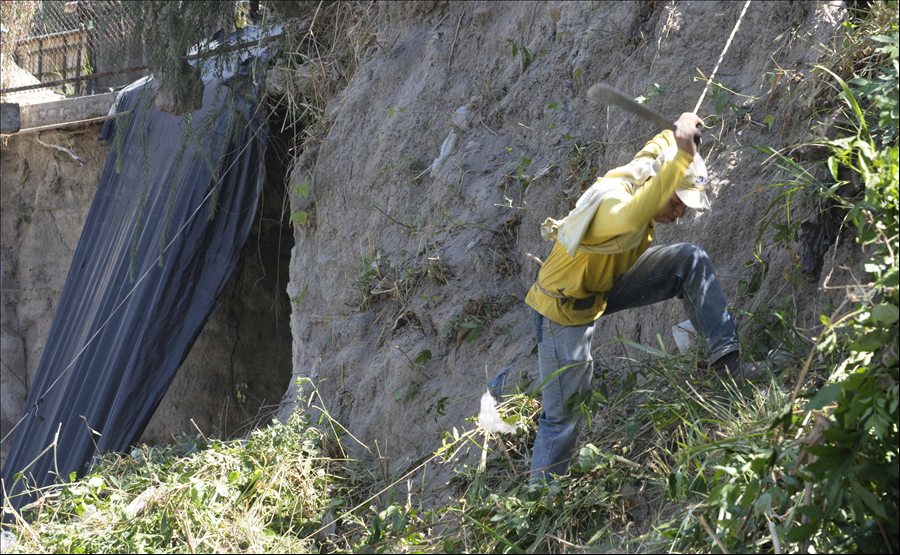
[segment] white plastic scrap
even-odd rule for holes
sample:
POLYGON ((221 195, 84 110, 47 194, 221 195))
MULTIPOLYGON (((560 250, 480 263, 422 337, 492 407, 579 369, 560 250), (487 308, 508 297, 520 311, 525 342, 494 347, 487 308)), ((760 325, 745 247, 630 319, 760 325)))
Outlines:
POLYGON ((16 547, 18 541, 16 537, 11 533, 5 530, 0 532, 0 553, 6 553, 16 547))
POLYGON ((696 338, 697 332, 690 320, 686 320, 672 327, 672 333, 679 351, 682 355, 686 354, 694 346, 698 344, 696 338))
MULTIPOLYGON (((455 147, 458 137, 455 131, 452 127, 450 133, 441 146, 439 156, 435 159, 430 167, 431 173, 435 174, 444 160, 448 157, 455 147)), ((462 127, 468 118, 469 113, 466 106, 460 106, 451 117, 452 124, 458 128, 462 127)))
POLYGON ((439 156, 433 161, 431 168, 432 173, 436 173, 439 167, 442 163, 449 155, 455 146, 457 138, 455 131, 451 131, 443 143, 442 143, 439 156))
POLYGON ((488 390, 481 398, 481 409, 479 417, 479 425, 488 432, 501 433, 515 433, 518 426, 505 423, 501 418, 496 408, 496 404, 493 397, 488 390))
POLYGON ((456 127, 462 128, 468 119, 469 113, 467 106, 460 106, 451 116, 451 121, 456 127))
POLYGON ((534 180, 532 181, 537 180, 541 178, 549 172, 552 166, 553 165, 548 163, 548 164, 533 175, 531 179, 534 180))

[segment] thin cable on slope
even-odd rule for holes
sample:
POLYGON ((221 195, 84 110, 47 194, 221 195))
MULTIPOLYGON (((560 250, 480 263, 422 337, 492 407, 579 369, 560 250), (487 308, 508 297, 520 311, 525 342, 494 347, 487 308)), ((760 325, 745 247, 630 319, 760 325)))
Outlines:
POLYGON ((693 111, 696 115, 708 90, 716 75, 720 65, 726 53, 729 48, 747 10, 752 0, 747 0, 736 23, 716 64, 710 77, 707 81, 706 85, 693 111))

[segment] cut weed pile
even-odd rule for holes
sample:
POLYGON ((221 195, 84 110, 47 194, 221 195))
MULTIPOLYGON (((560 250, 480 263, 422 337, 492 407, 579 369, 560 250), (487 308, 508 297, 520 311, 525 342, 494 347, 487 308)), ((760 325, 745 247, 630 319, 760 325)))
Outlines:
POLYGON ((128 457, 110 453, 97 459, 88 477, 42 491, 37 501, 26 508, 27 521, 19 519, 14 527, 20 541, 14 549, 20 552, 305 552, 316 549, 303 531, 318 528, 323 506, 327 506, 328 471, 338 460, 324 457, 324 435, 311 426, 299 414, 289 422, 254 431, 248 439, 228 442, 185 436, 169 446, 134 449, 128 457))
POLYGON ((548 487, 526 483, 540 403, 523 390, 508 396, 498 409, 506 421, 520 423, 516 436, 489 434, 479 427, 446 433, 443 447, 421 465, 450 466, 455 476, 442 488, 451 490, 448 504, 422 509, 432 492, 415 491, 410 471, 391 481, 382 478, 380 461, 350 461, 337 454, 343 436, 324 413, 320 421, 327 434, 300 417, 254 432, 249 440, 229 442, 191 438, 167 447, 135 450, 130 457, 111 455, 99 460, 90 476, 44 493, 27 524, 21 520, 14 529, 20 541, 16 552, 286 552, 563 552, 598 549, 609 552, 676 551, 713 552, 721 548, 770 551, 787 548, 796 535, 789 521, 813 513, 804 501, 802 453, 822 426, 798 405, 789 412, 790 393, 770 382, 759 387, 723 383, 697 356, 674 356, 644 346, 632 345, 660 357, 618 381, 610 377, 607 387, 580 401, 583 446, 571 467, 571 475, 548 487), (790 437, 778 432, 785 417, 795 424, 790 437))
MULTIPOLYGON (((729 391, 693 357, 672 357, 643 347, 663 356, 659 365, 645 365, 622 382, 609 385, 622 391, 609 400, 599 391, 580 407, 586 443, 572 466, 572 475, 551 486, 528 486, 527 480, 540 403, 526 392, 515 392, 499 408, 504 419, 521 424, 517 436, 489 435, 480 428, 446 434, 443 447, 430 458, 431 464, 453 466, 451 505, 423 510, 417 496, 402 478, 378 488, 380 465, 340 458, 340 433, 324 433, 298 414, 291 421, 255 431, 248 440, 227 442, 188 436, 169 446, 137 449, 128 456, 108 455, 98 460, 89 476, 46 491, 14 528, 19 541, 15 552, 231 552, 334 551, 555 552, 590 546, 629 551, 682 545, 695 524, 680 514, 690 493, 709 490, 703 472, 725 458, 723 450, 753 451, 754 440, 763 443, 768 416, 777 412, 785 400, 779 389, 752 390, 749 404, 733 388, 729 391)), ((324 413, 323 428, 335 430, 324 413)))

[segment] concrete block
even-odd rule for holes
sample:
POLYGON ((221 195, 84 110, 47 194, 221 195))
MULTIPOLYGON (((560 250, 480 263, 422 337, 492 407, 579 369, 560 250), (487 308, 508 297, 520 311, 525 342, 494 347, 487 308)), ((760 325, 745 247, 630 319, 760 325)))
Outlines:
POLYGON ((15 103, 2 103, 0 106, 0 133, 9 134, 18 132, 21 127, 21 116, 19 104, 15 103))

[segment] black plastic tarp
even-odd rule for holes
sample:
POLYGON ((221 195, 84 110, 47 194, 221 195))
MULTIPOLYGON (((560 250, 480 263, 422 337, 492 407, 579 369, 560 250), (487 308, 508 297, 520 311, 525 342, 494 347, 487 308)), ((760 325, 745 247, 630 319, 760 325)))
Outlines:
POLYGON ((37 372, 2 475, 11 506, 19 509, 34 498, 21 493, 27 477, 30 487, 50 485, 59 477, 67 481, 71 472, 83 476, 96 452, 123 451, 138 440, 202 328, 217 306, 217 298, 232 274, 256 213, 265 172, 263 164, 268 132, 259 112, 258 92, 248 74, 256 68, 252 59, 224 79, 205 78, 203 107, 186 119, 159 112, 153 104, 152 81, 139 82, 120 95, 118 112, 132 111, 130 117, 117 118, 101 133, 113 144, 61 295, 37 372), (192 137, 181 152, 185 132, 192 137))

